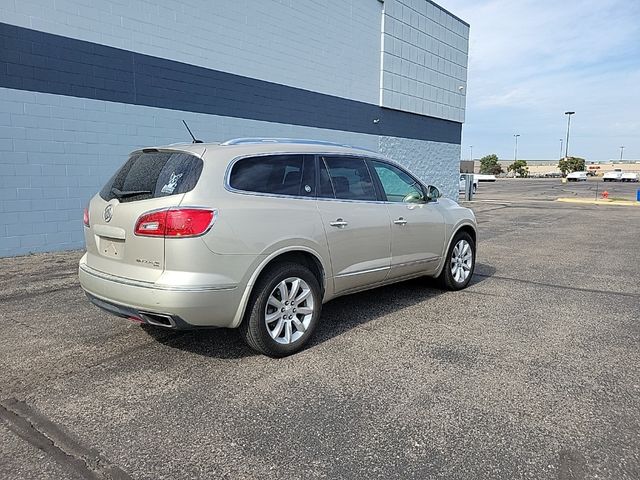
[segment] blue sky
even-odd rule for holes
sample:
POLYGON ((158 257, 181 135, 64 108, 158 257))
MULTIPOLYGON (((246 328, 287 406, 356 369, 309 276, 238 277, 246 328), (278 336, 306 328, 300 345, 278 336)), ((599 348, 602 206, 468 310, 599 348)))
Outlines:
POLYGON ((471 24, 466 123, 463 128, 462 158, 468 160, 472 144, 474 159, 489 153, 497 153, 500 158, 512 159, 514 154, 514 134, 520 134, 518 141, 518 159, 556 159, 560 157, 560 139, 566 135, 566 110, 577 111, 572 118, 569 153, 591 160, 606 160, 619 158, 621 145, 625 146, 624 159, 640 160, 640 0, 440 0, 438 3, 471 24))

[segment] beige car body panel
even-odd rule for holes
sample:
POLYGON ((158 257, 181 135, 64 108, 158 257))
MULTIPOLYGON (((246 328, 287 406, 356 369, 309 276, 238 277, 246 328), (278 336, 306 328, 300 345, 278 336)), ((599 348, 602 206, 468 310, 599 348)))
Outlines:
POLYGON ((440 199, 424 203, 340 200, 243 192, 232 189, 227 182, 230 170, 237 159, 272 154, 345 155, 371 158, 398 165, 374 152, 339 146, 281 142, 237 145, 189 144, 158 147, 161 151, 187 152, 203 160, 203 169, 196 187, 187 193, 131 202, 106 201, 96 194, 89 204, 90 227, 85 229, 86 253, 80 261, 79 272, 81 285, 90 295, 107 302, 136 310, 178 316, 193 327, 237 327, 241 323, 250 294, 261 272, 277 257, 288 252, 304 252, 313 256, 323 270, 324 302, 345 294, 424 275, 437 275, 442 269, 445 255, 454 234, 465 225, 476 231, 475 217, 471 211, 450 200, 440 199), (151 210, 178 206, 215 208, 216 218, 212 228, 203 236, 191 238, 160 238, 136 237, 133 232, 136 221, 140 215, 151 210), (111 205, 112 219, 106 223, 104 216, 107 205, 111 205))

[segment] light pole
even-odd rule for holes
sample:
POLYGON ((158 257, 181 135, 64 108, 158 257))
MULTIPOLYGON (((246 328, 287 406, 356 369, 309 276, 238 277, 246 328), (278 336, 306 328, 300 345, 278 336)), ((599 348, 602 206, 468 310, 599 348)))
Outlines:
POLYGON ((623 151, 625 147, 624 146, 620 146, 620 162, 624 161, 623 160, 623 151))
POLYGON ((563 138, 559 139, 560 143, 560 157, 558 158, 562 159, 563 147, 563 139, 561 139, 563 138))
POLYGON ((519 134, 514 134, 515 142, 514 159, 514 163, 517 159, 518 147, 518 137, 521 135, 519 134))
POLYGON ((470 160, 473 161, 473 145, 470 145, 470 160))
POLYGON ((566 111, 565 113, 568 117, 567 132, 566 136, 565 151, 565 159, 569 158, 568 157, 569 137, 570 127, 570 123, 571 115, 575 114, 575 112, 573 111, 566 111))

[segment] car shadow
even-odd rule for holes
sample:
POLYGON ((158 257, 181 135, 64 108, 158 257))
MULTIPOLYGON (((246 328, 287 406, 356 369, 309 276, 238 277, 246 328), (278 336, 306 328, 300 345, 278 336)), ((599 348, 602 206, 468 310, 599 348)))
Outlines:
MULTIPOLYGON (((312 338, 305 349, 319 345, 352 329, 394 312, 417 304, 446 293, 455 294, 441 289, 435 279, 425 277, 406 281, 338 298, 326 303, 323 307, 321 320, 312 338)), ((235 329, 206 329, 172 332, 162 328, 143 325, 142 329, 161 344, 195 354, 214 358, 235 359, 259 355, 244 343, 235 329)), ((495 273, 495 268, 489 265, 478 263, 469 286, 480 284, 495 273)))

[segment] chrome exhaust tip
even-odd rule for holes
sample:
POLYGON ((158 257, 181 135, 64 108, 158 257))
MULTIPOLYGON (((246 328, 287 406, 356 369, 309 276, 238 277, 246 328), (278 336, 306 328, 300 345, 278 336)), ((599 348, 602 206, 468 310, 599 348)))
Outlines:
POLYGON ((168 328, 175 328, 176 326, 175 322, 171 316, 167 315, 154 313, 140 312, 139 314, 142 319, 147 323, 152 325, 157 326, 168 328))

